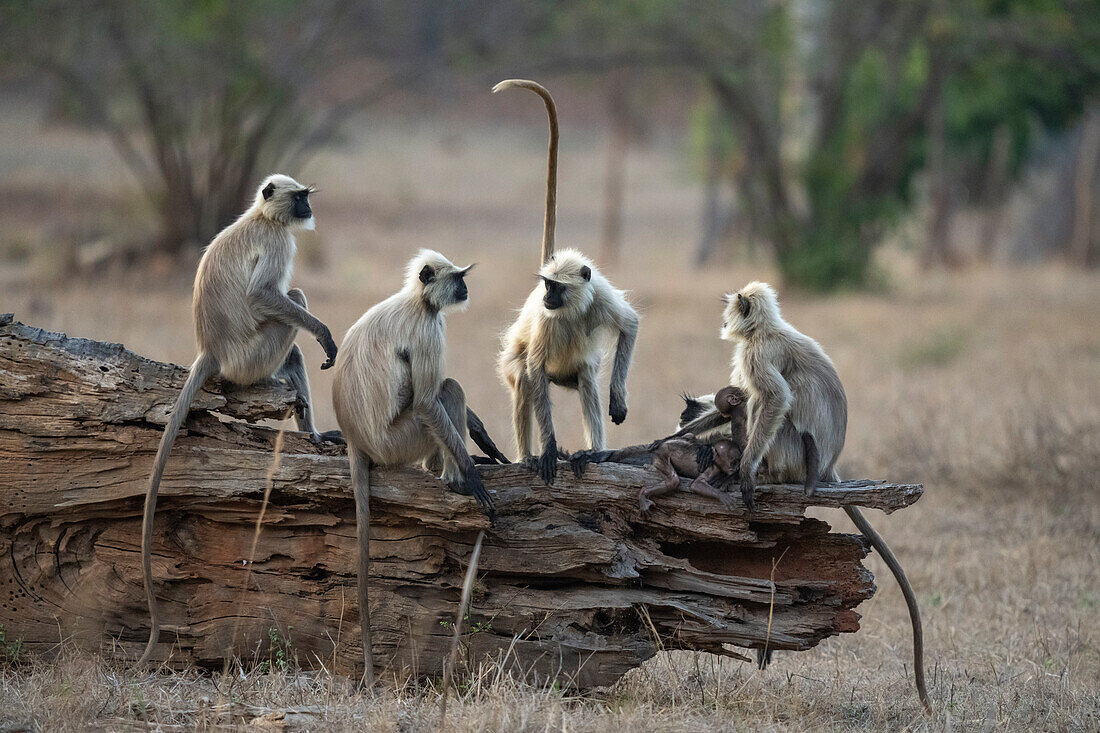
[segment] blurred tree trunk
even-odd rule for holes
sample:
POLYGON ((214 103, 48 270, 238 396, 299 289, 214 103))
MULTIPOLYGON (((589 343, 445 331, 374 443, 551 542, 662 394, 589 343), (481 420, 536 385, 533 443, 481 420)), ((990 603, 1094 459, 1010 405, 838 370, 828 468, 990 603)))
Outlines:
POLYGON ((992 259, 1000 231, 1000 225, 1003 214, 1003 204, 1007 191, 1011 145, 1012 140, 1008 126, 1002 123, 995 132, 991 146, 990 159, 987 171, 985 189, 986 209, 983 219, 978 248, 979 258, 987 262, 992 259))
POLYGON ((1085 115, 1076 157, 1073 204, 1074 217, 1070 248, 1070 261, 1082 267, 1092 267, 1097 265, 1094 220, 1095 201, 1097 196, 1096 176, 1098 164, 1100 160, 1100 103, 1093 103, 1085 115))
POLYGON ((930 217, 925 250, 922 255, 922 265, 926 268, 938 265, 953 268, 958 266, 959 260, 951 238, 951 225, 954 208, 951 192, 951 180, 946 155, 946 117, 945 102, 941 79, 938 84, 939 88, 928 111, 928 172, 930 184, 930 217))

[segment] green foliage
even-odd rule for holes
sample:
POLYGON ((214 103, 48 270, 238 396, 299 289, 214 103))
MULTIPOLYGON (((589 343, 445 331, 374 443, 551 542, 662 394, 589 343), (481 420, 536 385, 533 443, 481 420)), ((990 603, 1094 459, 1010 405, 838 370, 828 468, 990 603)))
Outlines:
POLYGON ((275 671, 284 672, 291 668, 292 650, 292 644, 290 633, 292 627, 288 627, 284 636, 277 627, 270 627, 268 631, 268 659, 261 661, 260 666, 260 672, 267 673, 275 671))

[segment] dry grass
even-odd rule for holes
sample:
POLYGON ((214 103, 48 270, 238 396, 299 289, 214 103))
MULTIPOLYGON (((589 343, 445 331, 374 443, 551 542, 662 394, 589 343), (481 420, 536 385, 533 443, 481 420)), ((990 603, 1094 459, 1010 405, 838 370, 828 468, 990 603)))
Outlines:
MULTIPOLYGON (((924 609, 930 684, 937 715, 924 718, 907 674, 909 643, 904 604, 877 557, 867 561, 881 581, 879 594, 861 607, 863 629, 801 654, 781 654, 762 676, 749 665, 685 652, 660 655, 610 689, 579 696, 502 676, 489 664, 468 679, 448 708, 448 727, 460 730, 1024 729, 1097 730, 1100 724, 1100 278, 1052 267, 925 276, 910 273, 899 255, 888 291, 815 300, 788 294, 783 303, 791 321, 820 340, 836 361, 851 400, 851 421, 842 474, 923 480, 928 493, 916 506, 890 517, 871 516, 908 570, 924 609)), ((340 333, 367 307, 397 288, 400 263, 418 246, 436 247, 460 262, 481 261, 470 280, 473 305, 450 320, 449 365, 496 436, 507 436, 506 396, 491 371, 498 335, 530 285, 540 228, 542 129, 448 120, 414 124, 380 120, 305 174, 325 189, 316 201, 321 233, 307 245, 324 252, 325 265, 301 268, 296 279, 308 292, 312 308, 340 333)), ((263 675, 255 665, 223 675, 178 674, 143 678, 109 662, 67 654, 51 665, 29 664, 0 671, 0 721, 48 730, 123 729, 148 723, 190 729, 249 724, 324 729, 422 730, 438 726, 439 694, 431 685, 397 687, 369 700, 335 676, 278 669, 263 675)), ((710 390, 727 378, 728 347, 716 338, 720 294, 754 278, 773 277, 765 265, 742 261, 696 274, 684 265, 699 195, 680 166, 676 144, 660 141, 630 160, 626 259, 606 269, 617 283, 630 288, 644 318, 631 385, 630 418, 609 435, 617 445, 646 440, 664 432, 676 419, 679 390, 710 390)), ((119 342, 150 356, 187 364, 193 356, 188 313, 190 271, 164 270, 61 283, 34 265, 0 268, 1 308, 37 325, 119 342)), ((126 188, 98 142, 63 132, 26 131, 14 138, 10 116, 0 121, 0 156, 10 174, 0 186, 29 195, 56 179, 33 165, 40 158, 82 161, 89 186, 126 188)), ((581 130, 563 139, 559 241, 595 251, 601 153, 599 134, 581 130)), ((320 349, 303 339, 323 428, 334 427, 320 349)), ((575 397, 556 393, 563 444, 580 445, 575 397)), ((28 221, 18 236, 42 246, 50 230, 28 221)), ((80 214, 81 192, 67 192, 57 215, 80 214)), ((842 513, 821 512, 837 529, 850 530, 842 513)))

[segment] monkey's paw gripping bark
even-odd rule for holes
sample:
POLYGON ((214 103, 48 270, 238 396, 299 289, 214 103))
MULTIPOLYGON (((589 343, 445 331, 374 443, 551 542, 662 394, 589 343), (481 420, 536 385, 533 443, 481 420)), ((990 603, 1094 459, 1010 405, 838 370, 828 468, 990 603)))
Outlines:
POLYGON ((746 509, 749 511, 754 511, 754 493, 755 483, 751 476, 745 475, 741 478, 740 489, 742 501, 746 509))
POLYGON ((492 521, 496 516, 494 500, 486 488, 480 475, 475 467, 471 467, 465 475, 463 480, 449 483, 448 488, 453 492, 461 495, 474 497, 485 513, 492 521))
POLYGON ((537 458, 529 457, 524 460, 524 466, 536 473, 547 486, 553 486, 557 471, 557 461, 560 455, 555 439, 551 438, 544 447, 543 453, 537 458))
POLYGON ((320 433, 315 436, 311 436, 311 441, 317 445, 329 444, 342 446, 346 445, 346 441, 338 428, 320 433))
POLYGON ((596 451, 590 450, 582 450, 574 453, 568 458, 573 473, 576 478, 583 477, 585 470, 589 464, 592 457, 596 451))

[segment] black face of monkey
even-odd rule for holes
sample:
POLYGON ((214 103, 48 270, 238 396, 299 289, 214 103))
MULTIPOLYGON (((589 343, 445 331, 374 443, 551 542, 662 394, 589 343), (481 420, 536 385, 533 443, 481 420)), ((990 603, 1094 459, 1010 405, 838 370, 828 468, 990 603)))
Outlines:
POLYGON ((546 293, 544 297, 544 306, 549 310, 554 310, 560 308, 564 305, 567 288, 565 284, 547 278, 543 278, 546 289, 546 293))
POLYGON ((310 189, 303 189, 292 194, 292 212, 294 217, 300 219, 309 219, 312 215, 312 211, 308 199, 310 189))
POLYGON ((454 276, 454 296, 455 302, 460 303, 466 301, 468 297, 468 289, 464 279, 466 273, 465 271, 461 271, 454 276))

